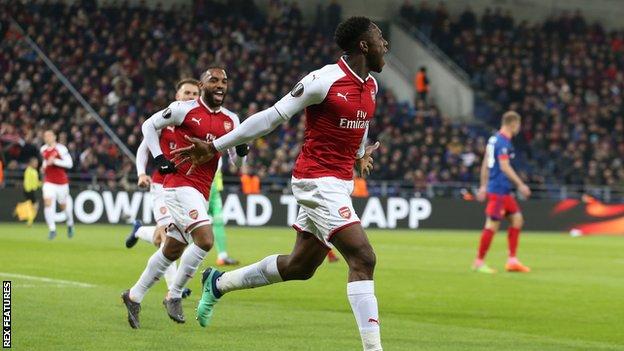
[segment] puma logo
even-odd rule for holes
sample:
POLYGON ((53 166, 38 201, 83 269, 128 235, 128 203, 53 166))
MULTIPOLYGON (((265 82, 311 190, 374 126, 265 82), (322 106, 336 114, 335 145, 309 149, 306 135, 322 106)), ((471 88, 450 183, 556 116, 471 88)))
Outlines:
POLYGON ((379 325, 379 321, 378 320, 373 318, 369 318, 368 321, 370 323, 374 323, 378 325, 379 325))
POLYGON ((200 125, 201 118, 198 119, 193 117, 193 118, 190 119, 198 124, 196 125, 200 125))
POLYGON ((342 97, 345 101, 349 101, 347 99, 347 95, 349 94, 348 92, 344 94, 340 93, 337 93, 338 98, 339 97, 342 97))

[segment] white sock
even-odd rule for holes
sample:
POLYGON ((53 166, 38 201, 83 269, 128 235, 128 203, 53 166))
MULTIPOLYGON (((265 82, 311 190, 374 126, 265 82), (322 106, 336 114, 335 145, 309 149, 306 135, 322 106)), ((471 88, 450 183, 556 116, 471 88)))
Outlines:
POLYGON ((172 262, 170 266, 165 270, 164 275, 164 276, 168 289, 171 289, 174 283, 175 278, 177 273, 177 266, 175 262, 172 262))
POLYGON ((135 234, 136 237, 143 240, 153 244, 154 232, 156 228, 155 226, 141 226, 137 231, 135 234))
POLYGON ((347 284, 347 293, 360 333, 364 351, 378 351, 382 350, 380 338, 380 332, 377 300, 374 294, 374 281, 369 280, 363 281, 355 281, 347 284))
POLYGON ((231 291, 259 287, 283 281, 277 267, 277 257, 280 255, 273 255, 267 257, 260 261, 251 265, 240 268, 232 271, 226 272, 217 279, 216 285, 218 290, 223 294, 231 291))
POLYGON ((186 249, 180 259, 180 263, 175 277, 174 282, 170 288, 170 298, 181 298, 183 289, 196 272, 199 266, 208 252, 194 244, 190 244, 186 249))
MULTIPOLYGON (((177 266, 175 262, 172 262, 170 266, 165 270, 164 275, 165 281, 169 290, 172 286, 177 272, 177 266)), ((160 246, 161 250, 164 245, 164 241, 160 246)))
POLYGON ((67 226, 72 226, 74 225, 73 208, 73 202, 72 200, 68 198, 65 205, 65 212, 67 217, 66 222, 67 226))
POLYGON ((56 205, 54 201, 53 199, 52 205, 44 207, 44 214, 45 220, 48 226, 50 231, 55 231, 56 229, 56 225, 54 219, 55 214, 56 210, 56 205))
POLYGON ((228 258, 228 253, 225 251, 218 253, 218 258, 220 259, 224 259, 228 258))
POLYGON ((163 275, 165 271, 173 262, 165 257, 161 249, 159 249, 151 256, 144 271, 137 282, 135 284, 130 290, 130 297, 132 301, 140 303, 144 297, 149 288, 163 275))

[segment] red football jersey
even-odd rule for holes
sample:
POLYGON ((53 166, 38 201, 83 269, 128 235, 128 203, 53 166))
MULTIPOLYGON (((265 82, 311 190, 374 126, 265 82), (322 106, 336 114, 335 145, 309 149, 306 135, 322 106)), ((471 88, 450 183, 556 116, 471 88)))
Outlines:
MULTIPOLYGON (((166 159, 171 159, 171 150, 175 149, 176 146, 175 141, 175 126, 168 126, 160 130, 159 142, 162 152, 166 159)), ((158 184, 163 184, 165 176, 161 174, 157 169, 152 174, 152 182, 158 184)))
POLYGON ((67 148, 63 145, 58 143, 53 146, 43 145, 40 150, 41 155, 46 165, 44 169, 44 182, 63 185, 69 183, 66 169, 73 167, 73 162, 67 148), (61 163, 60 165, 54 163, 61 163))
MULTIPOLYGON (((239 119, 236 114, 222 107, 216 111, 212 110, 199 98, 195 100, 173 102, 153 124, 158 127, 162 127, 163 133, 166 125, 175 125, 175 131, 171 139, 167 138, 170 149, 184 147, 191 144, 185 139, 185 135, 207 140, 213 140, 229 132, 239 125, 239 119)), ((199 190, 208 200, 210 188, 216 172, 221 155, 217 154, 212 160, 195 168, 194 172, 187 176, 186 173, 191 166, 189 162, 181 165, 175 173, 166 175, 163 184, 164 188, 172 188, 184 186, 189 186, 199 190)), ((163 145, 163 138, 161 133, 160 145, 163 145)))
POLYGON ((307 75, 295 86, 291 92, 274 105, 282 116, 289 118, 305 107, 306 125, 303 146, 293 169, 293 176, 300 179, 305 178, 334 177, 345 180, 353 180, 353 172, 356 156, 374 113, 376 105, 375 98, 378 88, 376 80, 370 75, 364 81, 352 71, 342 57, 336 64, 328 65, 307 75))

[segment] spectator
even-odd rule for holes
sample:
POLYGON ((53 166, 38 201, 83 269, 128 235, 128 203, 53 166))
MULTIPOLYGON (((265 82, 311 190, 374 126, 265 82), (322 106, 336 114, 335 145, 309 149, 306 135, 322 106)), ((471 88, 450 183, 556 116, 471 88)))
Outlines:
POLYGON ((365 179, 355 174, 354 179, 354 189, 352 193, 352 197, 357 197, 364 198, 369 196, 369 194, 366 181, 365 179))
POLYGON ((241 170, 241 174, 240 178, 241 182, 241 187, 243 194, 247 195, 254 194, 260 194, 260 178, 249 169, 249 166, 243 166, 241 170))
POLYGON ((340 4, 338 4, 337 0, 331 0, 331 2, 328 6, 326 12, 327 16, 328 30, 332 35, 338 25, 342 20, 342 8, 340 4))
POLYGON ((400 9, 400 16, 410 22, 414 22, 416 19, 416 11, 411 1, 412 0, 405 0, 400 9))
POLYGON ((426 102, 427 101, 427 97, 429 90, 429 81, 427 76, 425 67, 420 67, 419 71, 415 74, 414 83, 414 87, 417 93, 416 102, 419 100, 426 102))
POLYGON ((28 226, 32 225, 38 212, 39 206, 37 195, 37 191, 42 185, 41 180, 40 182, 38 168, 39 162, 38 158, 32 157, 29 162, 28 166, 24 172, 23 179, 23 186, 25 198, 29 203, 26 208, 28 209, 28 214, 26 217, 28 226))

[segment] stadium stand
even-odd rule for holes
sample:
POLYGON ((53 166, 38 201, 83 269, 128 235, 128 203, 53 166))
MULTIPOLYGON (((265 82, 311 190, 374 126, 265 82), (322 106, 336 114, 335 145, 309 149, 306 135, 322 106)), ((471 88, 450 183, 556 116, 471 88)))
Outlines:
MULTIPOLYGON (((166 105, 173 97, 172 85, 181 77, 198 77, 202 69, 217 63, 226 67, 232 79, 227 106, 243 117, 269 106, 289 90, 304 73, 338 58, 330 33, 335 21, 305 26, 296 3, 271 2, 267 16, 260 16, 252 1, 231 1, 227 7, 217 2, 197 2, 194 8, 153 9, 125 4, 99 6, 92 0, 68 5, 57 2, 28 2, 20 8, 5 6, 3 13, 12 13, 27 33, 38 33, 33 38, 131 150, 135 151, 141 136, 139 126, 146 117, 166 105)), ((521 175, 532 183, 623 185, 624 173, 619 155, 624 154, 622 101, 619 92, 623 89, 622 32, 608 33, 598 25, 587 25, 580 15, 550 20, 540 25, 516 24, 509 15, 486 12, 479 20, 470 10, 453 20, 442 5, 430 10, 426 4, 417 9, 401 8, 401 15, 412 22, 469 72, 474 84, 502 106, 517 109, 525 118, 524 131, 517 142, 521 175), (518 60, 517 52, 533 52, 530 63, 518 60), (563 65, 551 64, 566 56, 563 65)), ((55 129, 76 160, 73 177, 111 188, 133 188, 133 165, 17 34, 9 30, 0 46, 0 66, 3 73, 0 100, 0 132, 7 173, 18 172, 41 143, 41 132, 47 128, 55 129)), ((477 181, 481 157, 490 126, 459 124, 440 114, 435 105, 419 103, 413 107, 397 100, 390 91, 382 89, 370 138, 382 141, 373 178, 400 181, 423 191, 427 184, 470 183, 477 181)), ((288 178, 303 135, 304 120, 299 116, 253 145, 249 167, 264 181, 288 178)), ((326 11, 340 13, 334 6, 326 11)))
MULTIPOLYGON (((132 150, 137 148, 140 136, 139 126, 145 117, 166 105, 172 97, 171 87, 179 77, 198 76, 202 69, 216 63, 227 67, 232 79, 228 101, 229 108, 245 116, 267 107, 288 91, 303 74, 326 63, 335 61, 339 55, 331 36, 303 25, 296 5, 286 5, 276 1, 265 18, 255 16, 258 11, 247 11, 253 3, 223 10, 217 3, 207 3, 191 17, 186 9, 158 10, 123 5, 119 10, 104 6, 99 8, 92 4, 70 6, 58 3, 29 3, 16 16, 27 32, 42 33, 34 39, 132 150), (131 22, 131 26, 121 26, 121 22, 131 22)), ((100 128, 76 102, 40 60, 16 38, 6 40, 2 46, 2 67, 6 67, 4 78, 6 91, 0 99, 3 109, 2 139, 11 144, 7 152, 10 170, 20 168, 41 142, 41 130, 51 127, 61 135, 61 142, 67 143, 77 163, 73 171, 83 179, 106 179, 109 187, 130 186, 127 175, 133 173, 130 164, 100 128)), ((381 164, 373 178, 404 180, 421 185, 425 182, 472 181, 476 179, 478 156, 483 150, 483 140, 472 139, 470 128, 452 124, 435 109, 422 105, 412 108, 396 100, 391 92, 384 90, 378 99, 378 122, 371 132, 371 137, 382 139, 381 164), (415 170, 409 165, 420 165, 415 170)), ((263 179, 289 177, 303 134, 304 121, 299 117, 252 147, 251 168, 263 179)))
POLYGON ((561 183, 575 185, 597 185, 624 186, 624 169, 622 165, 624 152, 624 105, 622 97, 624 86, 624 30, 607 31, 601 24, 588 24, 580 12, 564 13, 557 17, 551 17, 542 23, 516 22, 510 13, 504 13, 499 9, 487 9, 479 16, 469 8, 456 17, 451 17, 442 3, 434 10, 423 1, 418 8, 406 2, 400 10, 401 16, 425 34, 470 75, 474 87, 484 92, 502 108, 515 109, 524 117, 522 134, 516 140, 517 148, 523 153, 524 169, 534 183, 561 183))

